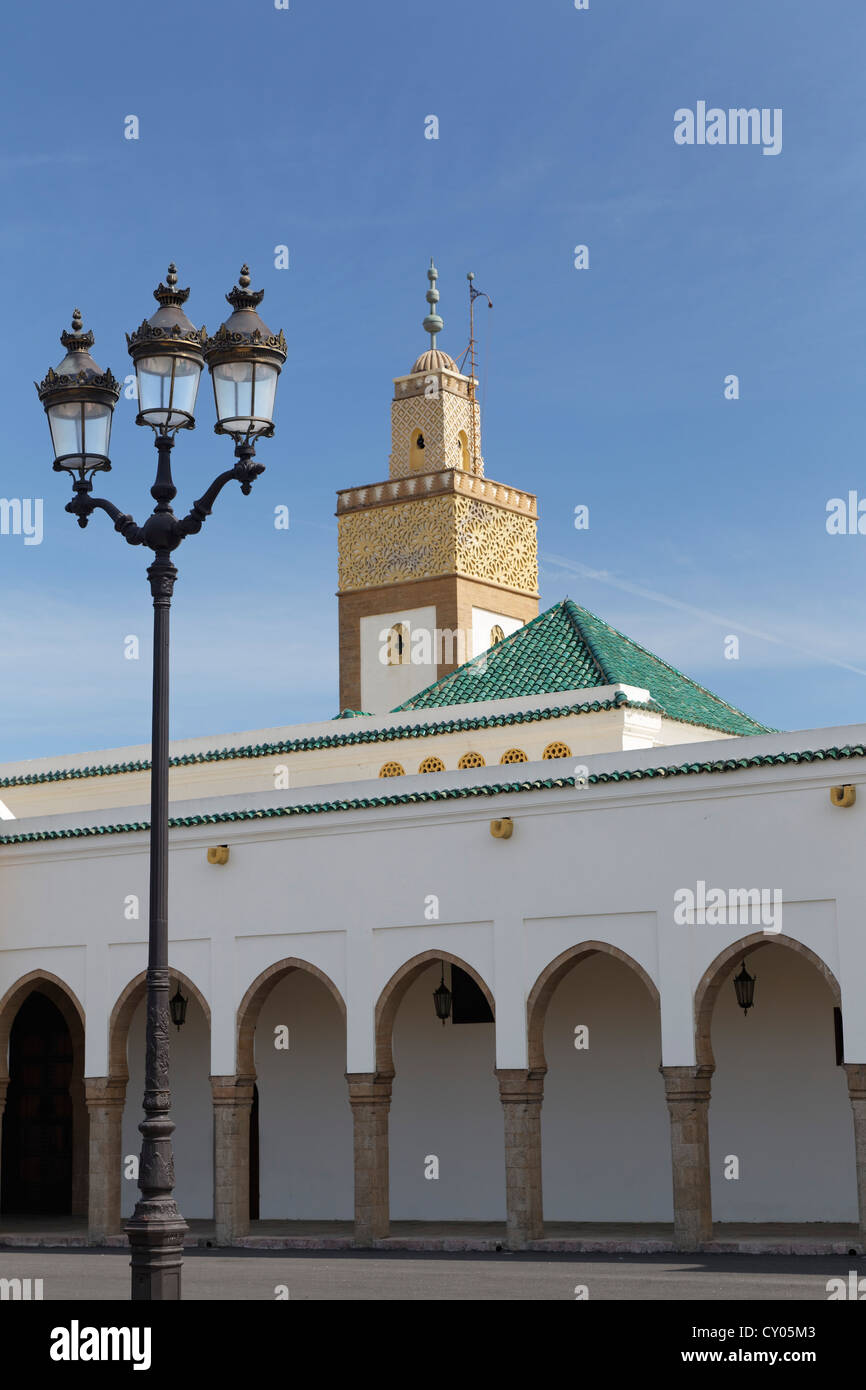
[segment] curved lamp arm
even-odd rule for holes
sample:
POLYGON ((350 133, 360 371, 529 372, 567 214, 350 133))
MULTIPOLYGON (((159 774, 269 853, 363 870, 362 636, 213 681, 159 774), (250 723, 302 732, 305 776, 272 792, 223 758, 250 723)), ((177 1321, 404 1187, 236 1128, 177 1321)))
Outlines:
POLYGON ((116 530, 132 545, 142 544, 144 539, 142 529, 135 522, 131 515, 122 513, 115 505, 106 499, 88 496, 88 489, 75 483, 76 497, 66 505, 66 510, 77 516, 79 527, 86 527, 90 516, 95 509, 102 509, 107 513, 114 523, 116 530))
POLYGON ((256 464, 246 461, 241 461, 232 468, 218 475, 200 499, 196 500, 186 517, 177 522, 180 535, 185 536, 199 532, 204 522, 210 514, 217 497, 228 482, 236 480, 241 482, 242 491, 248 496, 254 478, 264 470, 264 465, 256 464))

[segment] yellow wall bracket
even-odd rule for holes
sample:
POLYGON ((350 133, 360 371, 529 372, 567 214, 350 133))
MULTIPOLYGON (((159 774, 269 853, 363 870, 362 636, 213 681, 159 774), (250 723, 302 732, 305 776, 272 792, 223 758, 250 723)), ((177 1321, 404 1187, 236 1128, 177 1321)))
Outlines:
POLYGON ((832 805, 839 807, 849 807, 854 805, 856 798, 856 787, 852 784, 847 784, 842 786, 835 786, 830 788, 830 797, 832 805))

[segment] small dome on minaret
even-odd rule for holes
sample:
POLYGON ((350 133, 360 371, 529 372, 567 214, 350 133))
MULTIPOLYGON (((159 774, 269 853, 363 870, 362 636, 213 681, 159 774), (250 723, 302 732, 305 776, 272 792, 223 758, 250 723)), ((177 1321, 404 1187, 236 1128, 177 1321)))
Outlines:
POLYGON ((458 366, 449 355, 437 347, 436 340, 443 327, 443 320, 435 309, 440 297, 436 285, 438 273, 432 258, 427 274, 430 286, 425 296, 430 307, 423 321, 423 327, 431 336, 431 346, 418 357, 411 370, 411 375, 430 371, 443 370, 458 372, 458 366))

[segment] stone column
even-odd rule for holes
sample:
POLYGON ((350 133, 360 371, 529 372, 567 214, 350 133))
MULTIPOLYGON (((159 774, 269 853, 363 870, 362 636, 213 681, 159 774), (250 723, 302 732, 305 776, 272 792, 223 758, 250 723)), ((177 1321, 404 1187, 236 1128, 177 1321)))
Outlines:
POLYGON ((543 1238, 541 1147, 541 1113, 545 1070, 496 1069, 504 1115, 507 1229, 508 1249, 517 1250, 525 1247, 528 1241, 543 1238))
POLYGON ((705 1064, 693 1066, 661 1066, 670 1116, 674 1214, 674 1236, 678 1251, 695 1250, 712 1238, 712 1219, 708 1124, 708 1114, 713 1066, 705 1064))
MULTIPOLYGON (((2 1121, 5 1110, 7 1092, 9 1081, 8 1075, 0 1076, 0 1172, 2 1172, 2 1121)), ((0 1188, 0 1208, 2 1208, 3 1192, 0 1188)))
POLYGON ((860 1231, 862 1237, 866 1240, 866 1063, 843 1063, 847 1075, 849 1095, 853 1113, 855 1153, 860 1231))
POLYGON ((353 1116, 354 1141, 355 1239, 356 1245, 366 1245, 389 1234, 389 1146, 388 1130, 393 1074, 373 1073, 346 1073, 353 1116))
POLYGON ((89 1125, 88 1239, 93 1245, 102 1243, 106 1236, 119 1233, 121 1229, 122 1145, 122 1119, 128 1078, 97 1077, 84 1079, 85 1095, 89 1125))
POLYGON ((74 1073, 69 1087, 72 1106, 72 1171, 71 1214, 89 1218, 89 1181, 90 1165, 89 1138, 89 1116, 84 1077, 74 1073))
POLYGON ((239 1237, 249 1233, 249 1134, 250 1116, 253 1100, 254 1076, 211 1076, 213 1102, 214 1212, 217 1245, 230 1245, 239 1237))

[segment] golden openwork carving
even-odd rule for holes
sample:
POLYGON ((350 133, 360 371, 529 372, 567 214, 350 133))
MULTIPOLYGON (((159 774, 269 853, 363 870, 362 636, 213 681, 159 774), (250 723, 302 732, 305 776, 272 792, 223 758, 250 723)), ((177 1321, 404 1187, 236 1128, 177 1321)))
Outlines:
POLYGON ((563 742, 553 742, 546 747, 542 755, 543 759, 558 759, 572 756, 570 747, 563 742))
POLYGON ((339 590, 343 592, 447 574, 457 574, 531 594, 537 593, 537 546, 535 519, 467 496, 445 494, 347 513, 339 517, 339 590))
POLYGON ((519 763, 528 761, 527 755, 523 750, 516 748, 511 748, 504 753, 500 760, 501 764, 519 763))
POLYGON ((424 759, 419 766, 418 773, 429 773, 443 771, 445 770, 445 765, 443 761, 434 755, 431 755, 424 759))
POLYGON ((458 762, 458 768, 461 769, 481 767, 486 765, 484 757, 478 752, 474 751, 470 751, 461 756, 458 762))
POLYGON ((402 765, 395 761, 389 761, 384 764, 380 770, 378 775, 380 778, 385 777, 401 776, 405 775, 402 765))
MULTIPOLYGON (((472 437, 471 406, 467 398, 441 388, 441 379, 438 379, 438 394, 409 396, 392 402, 392 450, 389 462, 389 475, 392 479, 406 477, 413 471, 413 440, 419 430, 424 434, 424 471, 433 471, 464 468, 469 459, 467 444, 472 437)), ((477 466, 469 471, 483 475, 483 460, 480 456, 480 410, 476 400, 474 408, 479 455, 477 466)))

